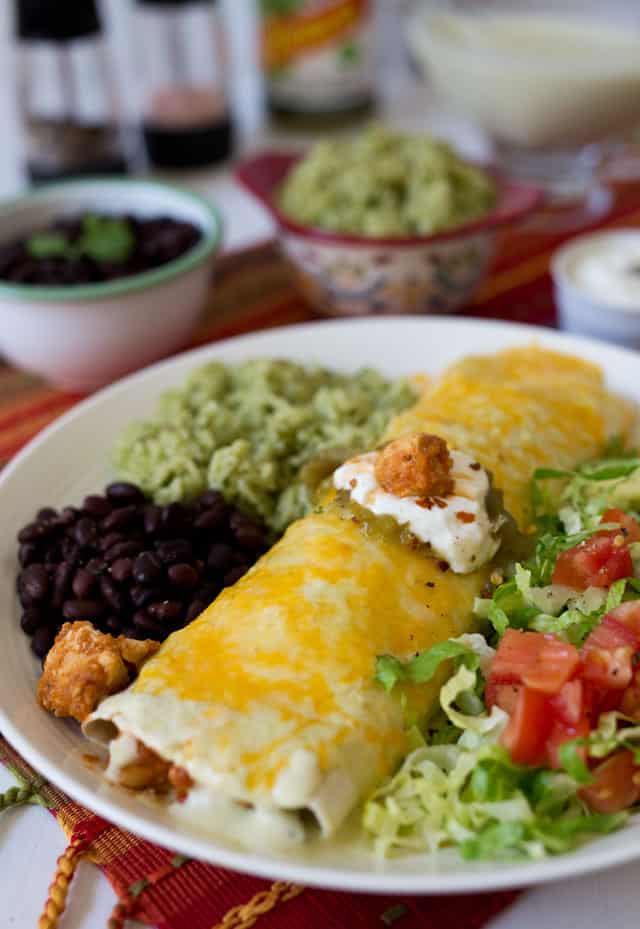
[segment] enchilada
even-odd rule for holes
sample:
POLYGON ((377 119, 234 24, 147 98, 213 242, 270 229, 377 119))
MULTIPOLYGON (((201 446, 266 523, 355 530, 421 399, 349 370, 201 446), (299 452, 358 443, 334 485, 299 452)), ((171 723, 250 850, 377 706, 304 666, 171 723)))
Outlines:
MULTIPOLYGON (((168 786, 182 782, 181 807, 195 816, 219 818, 225 803, 245 811, 247 841, 252 841, 260 824, 286 842, 305 838, 305 811, 310 813, 324 835, 332 835, 359 799, 394 769, 409 747, 405 719, 425 717, 433 705, 441 680, 404 687, 404 699, 390 696, 374 679, 376 656, 386 653, 404 659, 438 642, 471 630, 473 601, 491 578, 504 515, 482 510, 490 473, 517 521, 526 526, 529 477, 536 466, 567 467, 597 452, 611 435, 624 435, 632 425, 627 405, 607 392, 597 367, 566 356, 531 347, 466 360, 452 367, 422 395, 414 408, 392 421, 387 440, 423 433, 445 440, 460 476, 443 505, 420 506, 430 516, 425 535, 389 531, 389 508, 368 509, 357 496, 358 475, 338 484, 318 512, 293 524, 275 547, 234 587, 226 591, 190 626, 170 636, 130 688, 104 701, 84 725, 87 735, 110 744, 109 778, 127 784, 126 773, 152 757, 169 766, 168 786), (442 555, 447 526, 444 516, 457 498, 474 499, 461 512, 488 519, 476 564, 450 564, 442 555)), ((351 462, 357 471, 375 464, 374 460, 351 462)))

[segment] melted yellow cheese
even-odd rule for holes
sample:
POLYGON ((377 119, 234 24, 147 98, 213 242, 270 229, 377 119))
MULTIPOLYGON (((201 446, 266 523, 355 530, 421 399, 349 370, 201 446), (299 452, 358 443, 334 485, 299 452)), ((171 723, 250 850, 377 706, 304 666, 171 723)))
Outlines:
MULTIPOLYGON (((402 544, 367 535, 358 524, 327 510, 293 524, 282 539, 235 587, 225 590, 193 624, 171 636, 147 664, 130 690, 104 701, 95 717, 110 719, 177 764, 183 765, 198 783, 216 787, 239 799, 285 806, 283 785, 293 770, 305 768, 310 808, 336 771, 343 781, 331 787, 342 799, 323 800, 324 808, 337 802, 335 821, 373 784, 391 771, 407 747, 402 714, 396 695, 389 696, 374 679, 376 656, 387 653, 403 658, 472 627, 472 604, 488 578, 490 566, 469 575, 456 575, 402 544)), ((599 370, 578 360, 532 347, 460 362, 424 393, 414 408, 393 421, 387 437, 418 430, 439 434, 489 467, 509 506, 520 520, 526 513, 529 479, 534 468, 544 465, 567 466, 598 451, 606 436, 628 426, 628 411, 606 393, 599 370)), ((412 711, 425 714, 435 702, 439 681, 406 692, 412 711)))
POLYGON ((607 439, 615 435, 625 436, 631 428, 634 414, 631 405, 607 392, 600 368, 583 360, 531 345, 488 356, 471 356, 455 365, 423 395, 417 405, 394 419, 387 432, 388 439, 413 431, 425 431, 440 435, 454 447, 474 455, 482 465, 493 473, 495 486, 503 490, 506 507, 523 526, 527 521, 529 480, 535 467, 566 468, 599 452, 607 439))

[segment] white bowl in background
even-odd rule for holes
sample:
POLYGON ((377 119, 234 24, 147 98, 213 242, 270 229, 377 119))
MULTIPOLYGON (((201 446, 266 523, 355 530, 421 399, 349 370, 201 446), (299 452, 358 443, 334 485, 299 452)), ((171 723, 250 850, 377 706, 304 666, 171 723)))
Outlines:
POLYGON ((203 310, 211 277, 213 261, 221 240, 221 219, 214 206, 196 194, 162 183, 135 178, 95 178, 47 185, 0 205, 0 244, 8 243, 45 227, 62 216, 91 211, 109 214, 128 213, 142 218, 164 216, 193 223, 202 231, 201 240, 182 256, 152 270, 103 283, 59 286, 44 286, 0 281, 0 350, 11 363, 39 375, 67 390, 90 391, 185 346, 203 310))
POLYGON ((627 228, 593 233, 578 236, 559 248, 554 255, 551 266, 560 326, 566 330, 613 342, 629 348, 640 348, 640 229, 627 228))

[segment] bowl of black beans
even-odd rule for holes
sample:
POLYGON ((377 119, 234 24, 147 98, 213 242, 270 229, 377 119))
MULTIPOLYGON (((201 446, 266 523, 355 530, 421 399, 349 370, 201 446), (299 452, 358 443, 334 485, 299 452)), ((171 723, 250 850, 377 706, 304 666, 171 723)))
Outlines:
POLYGON ((108 485, 102 493, 87 496, 78 506, 70 505, 60 509, 44 507, 17 534, 18 569, 16 588, 21 607, 20 627, 31 640, 31 648, 37 657, 44 660, 63 622, 88 621, 103 633, 163 641, 169 634, 195 619, 222 589, 237 582, 268 547, 267 530, 248 515, 226 503, 219 491, 209 490, 189 504, 156 505, 134 484, 119 482, 108 485))
POLYGON ((221 242, 221 222, 216 208, 203 198, 169 185, 140 179, 104 179, 96 178, 44 186, 0 206, 0 352, 16 365, 40 375, 63 388, 75 391, 89 391, 186 346, 204 309, 211 282, 213 262, 221 242))

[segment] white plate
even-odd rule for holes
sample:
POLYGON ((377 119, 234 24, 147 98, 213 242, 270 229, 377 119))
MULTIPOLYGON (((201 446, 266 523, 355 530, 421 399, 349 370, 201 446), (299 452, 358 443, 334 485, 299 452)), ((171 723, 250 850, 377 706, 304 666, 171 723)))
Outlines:
POLYGON ((0 478, 0 508, 3 532, 0 544, 0 604, 4 620, 0 628, 0 729, 9 741, 39 771, 80 803, 120 826, 189 856, 257 875, 334 888, 383 893, 455 893, 504 888, 556 880, 621 863, 640 856, 640 823, 632 823, 619 833, 593 841, 574 853, 533 863, 464 862, 449 850, 434 857, 414 856, 381 863, 366 854, 353 854, 329 843, 313 855, 302 852, 274 855, 258 851, 246 852, 220 838, 211 839, 174 822, 167 814, 101 782, 99 774, 88 769, 81 756, 90 749, 75 724, 57 720, 37 707, 34 694, 40 666, 19 626, 19 607, 15 595, 16 554, 15 535, 40 506, 79 502, 86 493, 99 491, 113 477, 108 458, 115 438, 129 420, 150 414, 160 391, 181 383, 189 371, 210 358, 233 362, 256 356, 273 356, 328 365, 352 372, 366 363, 393 377, 423 370, 436 373, 455 359, 472 352, 488 352, 533 340, 598 362, 603 366, 611 387, 640 400, 639 356, 619 348, 531 327, 465 319, 431 318, 399 318, 391 320, 337 321, 290 327, 241 337, 181 355, 128 378, 84 401, 37 437, 5 470, 0 478))

